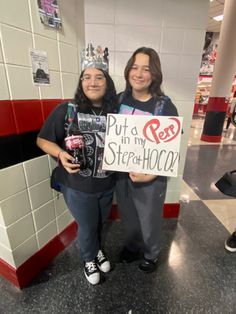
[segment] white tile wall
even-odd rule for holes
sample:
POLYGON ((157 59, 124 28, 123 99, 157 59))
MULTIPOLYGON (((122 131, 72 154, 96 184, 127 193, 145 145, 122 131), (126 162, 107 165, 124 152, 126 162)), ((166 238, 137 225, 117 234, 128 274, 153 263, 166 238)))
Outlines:
POLYGON ((0 63, 3 62, 2 48, 1 40, 1 36, 0 38, 0 63))
POLYGON ((171 190, 167 189, 166 197, 165 199, 165 203, 179 203, 180 195, 180 189, 178 190, 171 190))
POLYGON ((60 43, 59 47, 60 51, 61 63, 61 71, 63 72, 78 73, 79 68, 78 67, 78 53, 76 48, 68 44, 62 43, 60 43))
POLYGON ((1 209, 0 211, 0 226, 4 226, 5 224, 2 213, 1 209))
POLYGON ((59 216, 67 210, 68 210, 62 194, 60 194, 59 198, 55 198, 54 200, 55 208, 56 216, 59 216))
POLYGON ((202 0, 198 1, 192 0, 181 0, 177 1, 169 0, 165 0, 163 3, 163 26, 179 27, 183 27, 187 29, 190 28, 194 28, 205 29, 206 24, 207 20, 207 14, 209 5, 209 1, 202 0))
POLYGON ((16 0, 11 0, 7 1, 3 0, 0 0, 0 22, 10 25, 15 26, 22 29, 30 31, 30 20, 29 13, 28 0, 20 0, 22 1, 16 0))
POLYGON ((79 76, 75 74, 66 73, 62 73, 62 79, 63 89, 64 95, 63 93, 63 98, 68 99, 70 99, 74 97, 75 91, 77 87, 78 83, 79 76))
POLYGON ((57 218, 58 233, 62 232, 64 229, 74 221, 74 219, 70 213, 69 211, 65 211, 63 214, 58 217, 57 218))
POLYGON ((60 72, 52 71, 50 71, 50 85, 48 85, 40 86, 41 96, 42 99, 45 99, 62 98, 62 88, 61 83, 60 72))
POLYGON ((180 186, 180 185, 182 181, 182 175, 178 175, 177 177, 172 177, 168 178, 168 188, 169 190, 173 190, 176 189, 176 186, 180 186))
POLYGON ((187 54, 202 55, 204 39, 205 37, 205 29, 188 29, 186 30, 185 30, 183 46, 183 53, 187 54))
POLYGON ((131 52, 116 52, 115 65, 115 75, 123 77, 124 75, 124 69, 126 65, 127 61, 128 61, 132 54, 131 52))
POLYGON ((8 65, 7 67, 9 75, 10 87, 13 100, 14 99, 39 99, 39 87, 34 85, 33 86, 32 70, 29 68, 22 67, 18 66, 14 66, 8 65))
POLYGON ((15 263, 12 253, 13 252, 0 244, 0 259, 1 259, 13 267, 15 267, 15 263))
POLYGON ((138 48, 143 46, 152 47, 158 51, 160 46, 161 32, 161 27, 149 26, 126 25, 117 25, 115 29, 115 43, 116 51, 128 51, 132 52, 138 48))
POLYGON ((175 101, 177 100, 192 101, 192 104, 194 100, 197 81, 197 78, 192 78, 184 79, 186 78, 181 79, 169 78, 168 80, 164 80, 163 85, 163 89, 165 93, 175 101))
POLYGON ((183 78, 189 78, 196 77, 198 76, 201 62, 201 56, 199 55, 182 55, 181 58, 180 73, 180 77, 183 78))
POLYGON ((7 230, 5 226, 0 226, 0 244, 5 247, 9 249, 11 249, 11 246, 7 232, 7 230))
POLYGON ((151 26, 149 25, 156 26, 162 26, 163 8, 162 10, 163 5, 163 1, 161 0, 144 1, 136 0, 128 0, 130 1, 122 0, 115 0, 115 23, 118 24, 130 25, 151 26))
POLYGON ((62 13, 62 17, 63 27, 62 29, 58 31, 59 39, 60 41, 72 44, 72 45, 76 46, 77 41, 77 37, 76 30, 77 30, 76 25, 76 19, 78 19, 77 13, 75 9, 77 0, 70 0, 68 5, 68 1, 61 1, 59 2, 60 8, 60 12, 62 13))
POLYGON ((0 64, 0 83, 1 81, 0 88, 0 98, 1 100, 5 100, 9 99, 9 91, 7 83, 6 73, 5 68, 3 64, 0 64))
POLYGON ((91 42, 96 47, 97 45, 101 45, 103 47, 108 47, 109 50, 113 51, 115 50, 114 41, 115 34, 114 33, 115 30, 114 25, 104 24, 86 24, 85 27, 85 33, 86 45, 91 42))
POLYGON ((40 183, 29 188, 29 195, 31 203, 32 209, 34 210, 48 202, 53 199, 52 189, 50 187, 50 179, 43 181, 40 183))
POLYGON ((18 164, 1 170, 0 171, 0 201, 1 201, 13 195, 26 189, 26 182, 25 178, 22 164, 18 164))
POLYGON ((14 223, 8 227, 7 228, 7 233, 9 240, 10 245, 9 249, 13 250, 22 243, 35 234, 35 228, 34 226, 32 214, 30 213, 14 223))
POLYGON ((43 247, 51 240, 56 236, 57 232, 57 227, 56 220, 54 220, 51 222, 42 229, 37 233, 37 237, 40 250, 43 247))
POLYGON ((33 255, 34 255, 39 249, 35 235, 34 235, 28 239, 20 245, 12 252, 16 268, 17 268, 33 255))
POLYGON ((112 77, 116 88, 117 93, 122 92, 125 88, 125 81, 123 76, 114 76, 112 77))
POLYGON ((5 226, 7 226, 15 222, 26 215, 30 213, 31 209, 27 190, 23 190, 25 191, 16 194, 0 202, 0 210, 2 217, 4 225, 5 226))
POLYGON ((24 167, 27 185, 27 187, 29 187, 47 179, 48 179, 50 173, 48 159, 47 155, 45 155, 30 160, 23 163, 23 167, 24 167))
POLYGON ((115 0, 103 0, 101 4, 101 0, 86 0, 85 11, 85 17, 86 23, 93 23, 110 24, 114 24, 115 20, 114 21, 115 13, 115 0))
POLYGON ((59 71, 60 68, 59 63, 58 48, 58 44, 56 40, 49 39, 49 38, 37 35, 34 36, 35 42, 35 49, 41 51, 45 51, 47 52, 48 62, 49 69, 52 70, 59 71))
MULTIPOLYGON (((78 75, 79 70, 78 53, 78 48, 84 47, 84 22, 83 0, 70 0, 70 3, 63 1, 60 2, 62 22, 63 26, 62 31, 43 25, 40 20, 38 11, 37 0, 23 0, 20 2, 17 0, 6 1, 0 0, 0 47, 0 78, 1 82, 0 91, 0 99, 16 99, 63 98, 64 96, 61 75, 61 71, 78 75), (47 52, 51 82, 49 86, 38 87, 33 84, 31 65, 31 59, 29 53, 29 48, 33 48, 47 52), (9 88, 6 83, 6 79, 4 69, 2 64, 6 63, 6 68, 9 79, 9 88), (5 60, 3 60, 2 48, 4 50, 5 60), (30 21, 32 16, 32 26, 30 21)), ((71 82, 71 77, 68 77, 69 81, 65 82, 66 96, 70 97, 74 95, 68 87, 71 82)))
POLYGON ((54 203, 55 202, 51 201, 45 204, 41 207, 34 211, 33 212, 34 219, 35 223, 36 231, 38 231, 55 219, 55 212, 54 203))
POLYGON ((2 44, 5 55, 6 63, 17 65, 26 66, 30 67, 31 65, 30 60, 29 49, 33 47, 32 34, 29 32, 15 28, 4 25, 3 24, 1 28, 2 32, 2 44), (16 43, 21 43, 17 45, 16 43))
POLYGON ((160 57, 162 67, 163 75, 163 80, 165 81, 169 79, 170 78, 178 79, 180 70, 180 62, 181 58, 180 55, 176 54, 161 54, 160 57))
MULTIPOLYGON (((178 109, 178 115, 184 117, 183 124, 187 123, 185 122, 187 121, 191 121, 192 119, 189 120, 190 117, 192 117, 193 111, 193 102, 191 101, 175 101, 175 104, 178 109)), ((184 127, 184 136, 186 131, 184 127)), ((190 127, 189 124, 188 127, 190 127)))
POLYGON ((183 49, 184 33, 184 29, 180 28, 178 28, 164 27, 162 30, 162 39, 160 52, 163 53, 167 53, 176 54, 181 53, 183 49))
MULTIPOLYGON (((45 26, 40 22, 37 4, 37 0, 12 0, 6 1, 0 0, 0 99, 9 99, 69 98, 73 97, 78 81, 78 48, 84 47, 84 23, 83 0, 60 1, 63 27, 61 31, 45 26), (47 52, 51 82, 49 86, 38 87, 33 85, 31 63, 29 52, 30 47, 47 52), (7 84, 6 73, 9 79, 9 88, 7 84), (32 18, 32 28, 30 21, 30 14, 32 18)), ((15 166, 0 170, 0 258, 14 267, 18 267, 41 248, 49 241, 58 234, 58 224, 61 231, 73 220, 70 215, 61 195, 59 201, 53 199, 53 193, 49 184, 49 174, 51 163, 46 155, 15 166), (61 216, 57 222, 55 214, 55 204, 57 209, 57 214, 61 216)))

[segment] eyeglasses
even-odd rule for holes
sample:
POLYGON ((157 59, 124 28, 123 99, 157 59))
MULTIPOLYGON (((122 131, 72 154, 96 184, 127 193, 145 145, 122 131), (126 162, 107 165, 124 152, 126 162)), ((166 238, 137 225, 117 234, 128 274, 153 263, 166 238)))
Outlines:
POLYGON ((88 83, 95 82, 97 86, 98 85, 103 85, 105 82, 105 76, 103 75, 89 76, 91 75, 84 75, 81 79, 83 82, 88 83))

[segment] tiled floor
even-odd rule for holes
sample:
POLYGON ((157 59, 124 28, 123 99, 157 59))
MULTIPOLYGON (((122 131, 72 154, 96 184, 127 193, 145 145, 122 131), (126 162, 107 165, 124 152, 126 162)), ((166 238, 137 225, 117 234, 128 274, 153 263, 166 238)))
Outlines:
POLYGON ((223 195, 214 188, 214 183, 225 171, 235 167, 236 145, 236 129, 232 128, 225 134, 221 145, 202 142, 199 139, 201 133, 203 120, 193 120, 193 126, 190 137, 181 196, 181 209, 179 219, 165 219, 164 224, 163 250, 160 255, 158 270, 153 274, 147 275, 137 270, 137 263, 124 265, 117 262, 119 252, 122 246, 122 230, 120 222, 110 222, 107 240, 105 247, 113 266, 113 270, 103 278, 103 282, 95 287, 88 284, 85 279, 82 269, 82 263, 75 242, 61 254, 33 281, 29 287, 21 291, 4 280, 0 278, 0 314, 7 314, 22 313, 26 314, 57 313, 74 313, 135 314, 140 313, 175 314, 221 314, 236 313, 236 253, 229 253, 224 250, 224 241, 236 225, 236 201, 223 195))
POLYGON ((204 203, 231 234, 235 230, 236 224, 236 199, 224 195, 218 191, 214 184, 225 172, 236 168, 236 131, 235 127, 231 125, 229 129, 223 131, 223 138, 221 143, 209 143, 200 140, 204 119, 200 118, 201 119, 193 119, 188 142, 188 149, 182 189, 181 194, 181 200, 184 202, 191 200, 201 199, 204 203))

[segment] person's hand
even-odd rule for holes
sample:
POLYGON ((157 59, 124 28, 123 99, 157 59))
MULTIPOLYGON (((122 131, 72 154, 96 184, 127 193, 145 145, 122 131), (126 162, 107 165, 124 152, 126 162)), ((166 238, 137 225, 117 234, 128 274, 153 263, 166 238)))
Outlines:
POLYGON ((141 182, 149 182, 153 180, 158 176, 155 175, 139 173, 131 172, 130 171, 129 176, 132 181, 132 182, 136 183, 141 182))
POLYGON ((74 159, 70 154, 65 151, 61 151, 58 155, 58 158, 61 163, 68 173, 75 173, 79 172, 80 168, 80 165, 78 164, 73 164, 74 159))

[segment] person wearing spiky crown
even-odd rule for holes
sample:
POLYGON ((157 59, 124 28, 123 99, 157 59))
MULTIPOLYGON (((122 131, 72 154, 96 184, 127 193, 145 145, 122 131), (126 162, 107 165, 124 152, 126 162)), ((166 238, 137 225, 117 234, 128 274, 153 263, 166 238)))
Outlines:
MULTIPOLYGON (((124 231, 125 245, 120 254, 120 261, 129 263, 142 258, 138 268, 143 272, 150 273, 156 270, 158 263, 158 259, 161 248, 162 222, 163 208, 167 186, 167 177, 134 172, 126 173, 120 172, 117 177, 116 190, 117 202, 120 213, 124 231)), ((141 47, 133 53, 126 66, 124 72, 126 83, 126 88, 124 92, 120 94, 119 99, 120 106, 119 111, 120 114, 140 115, 147 115, 178 116, 177 109, 168 96, 164 95, 161 89, 162 79, 161 63, 158 54, 154 49, 146 47, 141 47)))
POLYGON ((101 240, 102 227, 108 218, 113 199, 114 181, 114 173, 103 171, 101 165, 103 155, 107 113, 117 113, 117 98, 114 83, 102 64, 96 63, 96 56, 92 56, 94 61, 85 62, 74 97, 73 101, 63 103, 56 107, 48 117, 38 135, 37 144, 42 150, 58 160, 58 166, 55 173, 58 185, 68 207, 79 226, 78 233, 78 241, 81 253, 84 263, 84 272, 87 280, 94 285, 100 283, 101 272, 109 272, 111 268, 110 262, 103 252, 101 240), (78 155, 78 152, 82 152, 83 156, 78 155))

